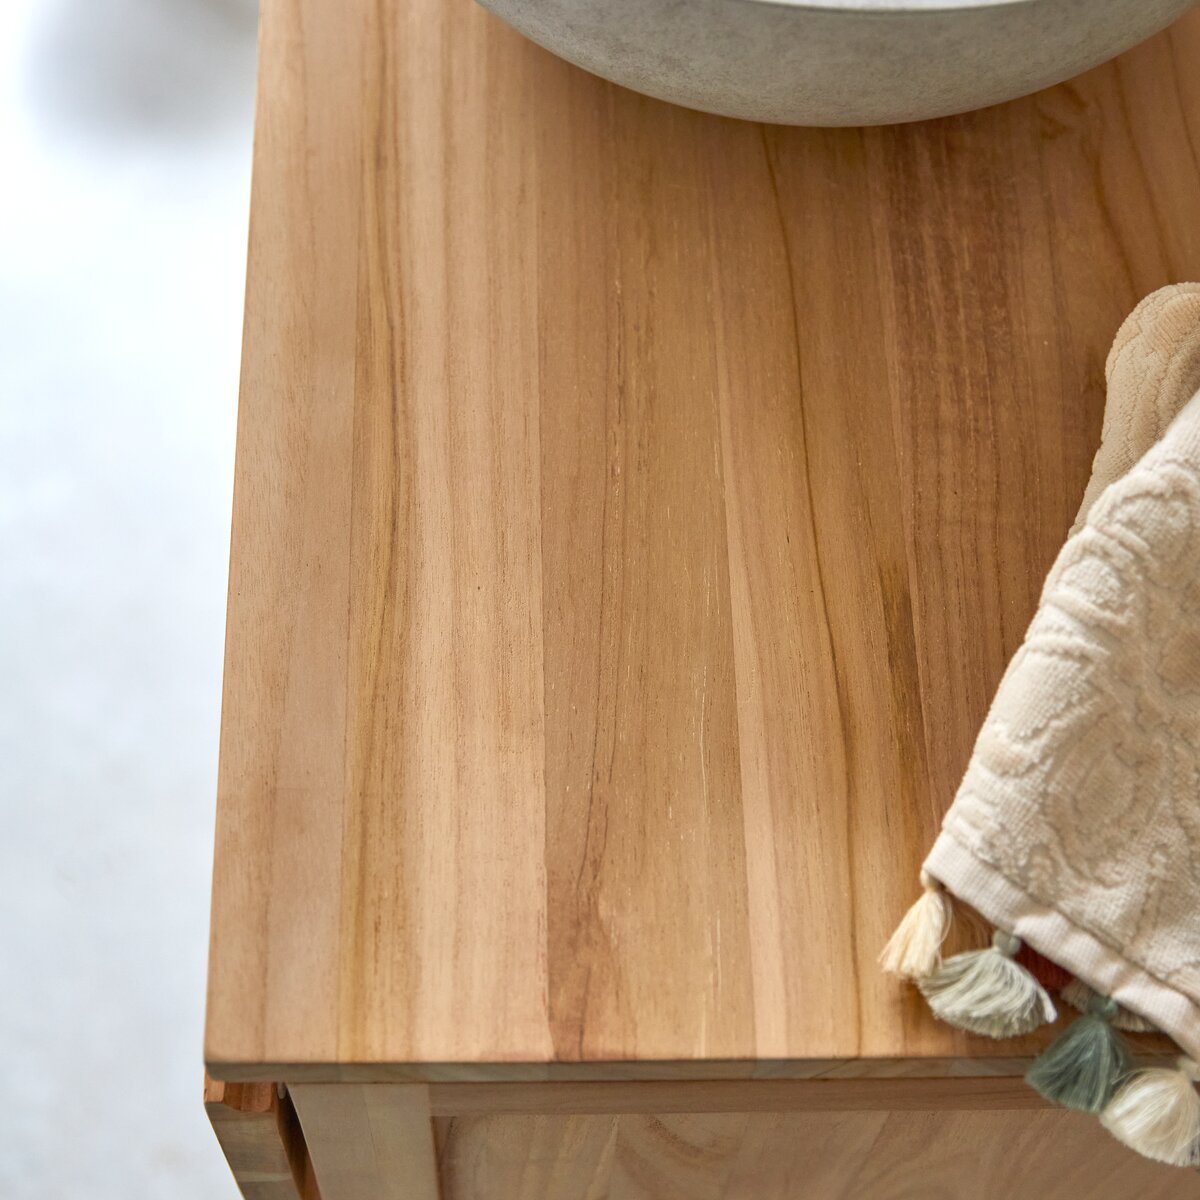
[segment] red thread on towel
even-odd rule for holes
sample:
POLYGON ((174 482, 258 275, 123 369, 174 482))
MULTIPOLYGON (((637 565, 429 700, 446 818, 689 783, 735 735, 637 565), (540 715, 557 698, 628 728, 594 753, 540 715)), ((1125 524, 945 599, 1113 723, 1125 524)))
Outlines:
POLYGON ((1049 990, 1058 990, 1066 986, 1074 978, 1072 974, 1034 950, 1024 942, 1015 957, 1016 961, 1028 969, 1043 987, 1049 990))

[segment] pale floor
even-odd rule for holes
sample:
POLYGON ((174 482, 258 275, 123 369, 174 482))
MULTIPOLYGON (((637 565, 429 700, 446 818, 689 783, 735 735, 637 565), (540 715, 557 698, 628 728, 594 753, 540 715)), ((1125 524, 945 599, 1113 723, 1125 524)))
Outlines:
POLYGON ((229 1197, 236 1194, 200 1108, 201 1038, 228 532, 252 121, 255 17, 252 0, 4 0, 0 5, 0 816, 0 1195, 4 1200, 229 1197))

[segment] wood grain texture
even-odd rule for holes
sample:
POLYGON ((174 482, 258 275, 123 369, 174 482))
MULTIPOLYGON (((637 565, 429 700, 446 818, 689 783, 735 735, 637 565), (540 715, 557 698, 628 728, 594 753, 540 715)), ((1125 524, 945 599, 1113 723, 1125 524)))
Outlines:
POLYGON ((320 1058, 337 1039, 342 844, 349 602, 348 562, 354 403, 361 98, 355 77, 366 30, 365 15, 319 3, 278 3, 261 23, 258 99, 234 506, 215 861, 207 1058, 240 1057, 239 1046, 269 1044, 275 1029, 290 1028, 290 1058, 320 1058))
POLYGON ((1183 1200, 1196 1194, 1192 1174, 1142 1160, 1098 1130, 1093 1117, 1059 1110, 1002 1113, 884 1112, 579 1116, 479 1116, 437 1120, 443 1200, 917 1200, 1007 1200, 1035 1195, 1041 1200, 1071 1200, 1084 1195, 1101 1200, 1183 1200))
POLYGON ((551 1084, 302 1084, 290 1089, 325 1200, 695 1200, 798 1200, 976 1196, 1005 1200, 1034 1195, 1054 1200, 1086 1195, 1112 1200, 1135 1196, 1164 1200, 1193 1195, 1195 1185, 1188 1173, 1148 1163, 1107 1137, 1091 1118, 1051 1108, 1019 1080, 871 1080, 859 1081, 795 1081, 551 1084))
POLYGON ((1102 361, 1116 325, 1144 292, 1199 273, 1200 14, 1082 79, 1016 103, 931 124, 868 131, 765 128, 676 109, 605 84, 536 49, 466 0, 266 0, 235 502, 206 1058, 223 1079, 639 1078, 819 1072, 969 1074, 975 1057, 1020 1066, 1046 1036, 997 1046, 936 1025, 913 994, 878 973, 876 953, 914 893, 916 871, 953 794, 981 719, 1081 496, 1103 413, 1102 361))
POLYGON ((312 1165, 291 1099, 271 1083, 232 1084, 216 1081, 206 1076, 204 1082, 204 1106, 215 1134, 244 1200, 321 1200, 312 1165))

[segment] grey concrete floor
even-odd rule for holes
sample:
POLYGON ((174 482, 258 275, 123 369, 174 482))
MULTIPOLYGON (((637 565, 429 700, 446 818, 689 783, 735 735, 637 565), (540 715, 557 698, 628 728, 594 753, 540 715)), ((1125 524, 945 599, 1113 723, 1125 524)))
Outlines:
POLYGON ((201 1042, 228 534, 251 144, 255 23, 252 0, 4 0, 0 12, 0 806, 0 1195, 4 1200, 229 1197, 236 1195, 200 1106, 201 1042))

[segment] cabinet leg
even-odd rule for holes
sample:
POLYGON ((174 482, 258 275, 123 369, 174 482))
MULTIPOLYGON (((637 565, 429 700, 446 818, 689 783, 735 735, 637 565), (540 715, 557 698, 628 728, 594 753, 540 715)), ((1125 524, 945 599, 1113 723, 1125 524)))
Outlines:
POLYGON ((438 1172, 427 1085, 294 1084, 290 1089, 324 1200, 439 1200, 438 1172))
POLYGON ((204 1104, 215 1134, 245 1200, 321 1200, 299 1122, 291 1100, 277 1085, 270 1083, 224 1083, 205 1076, 204 1084, 204 1104))

